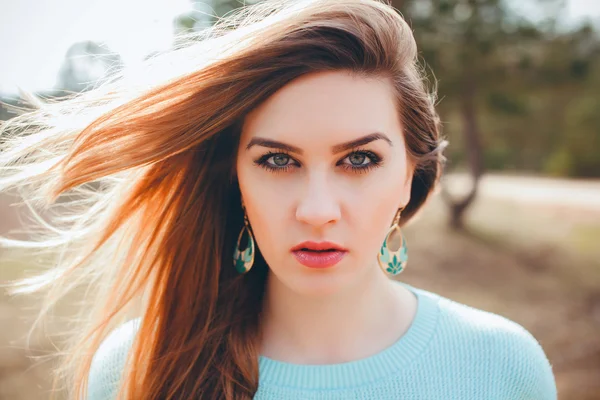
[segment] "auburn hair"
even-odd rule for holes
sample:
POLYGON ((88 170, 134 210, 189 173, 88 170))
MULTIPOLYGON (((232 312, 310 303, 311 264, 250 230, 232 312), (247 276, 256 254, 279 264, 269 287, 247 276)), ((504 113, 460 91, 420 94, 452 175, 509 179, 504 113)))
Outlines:
POLYGON ((28 293, 48 289, 40 317, 72 290, 84 296, 80 315, 62 350, 64 357, 55 379, 67 382, 71 398, 84 398, 93 355, 110 331, 130 317, 142 317, 120 386, 120 399, 252 399, 258 387, 258 349, 261 305, 268 268, 258 248, 253 269, 245 275, 237 275, 232 264, 233 249, 244 220, 234 166, 243 117, 290 81, 310 72, 343 70, 363 76, 387 78, 393 84, 408 153, 415 166, 410 201, 403 213, 403 223, 412 217, 428 198, 440 176, 443 144, 433 95, 426 84, 411 29, 395 8, 380 0, 269 0, 241 9, 206 30, 180 40, 177 48, 149 59, 138 71, 125 71, 104 81, 100 86, 62 101, 30 99, 35 108, 4 123, 0 129, 0 191, 18 190, 40 224, 28 240, 3 239, 4 246, 27 249, 37 254, 52 255, 52 265, 44 273, 15 283, 13 293, 28 293))

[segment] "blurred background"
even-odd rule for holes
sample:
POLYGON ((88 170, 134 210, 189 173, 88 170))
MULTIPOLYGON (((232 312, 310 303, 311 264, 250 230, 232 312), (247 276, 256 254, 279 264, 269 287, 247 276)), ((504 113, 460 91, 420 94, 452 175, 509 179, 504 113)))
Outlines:
MULTIPOLYGON (((411 261, 400 279, 466 304, 506 316, 527 328, 541 342, 553 366, 561 399, 591 400, 600 398, 600 0, 392 0, 413 28, 422 61, 432 82, 437 82, 439 110, 449 142, 447 172, 440 189, 417 220, 405 229, 411 261)), ((0 120, 13 118, 12 106, 20 106, 21 89, 59 99, 68 93, 86 90, 105 74, 141 62, 150 55, 174 47, 176 33, 201 30, 243 3, 233 0, 85 0, 39 0, 32 2, 0 1, 0 120)), ((49 338, 62 327, 51 324, 26 347, 26 332, 37 309, 37 302, 28 298, 10 298, 0 291, 0 399, 48 399, 51 365, 34 357, 51 353, 55 345, 49 338)), ((0 195, 0 236, 21 228, 27 214, 8 195, 0 195)), ((27 254, 17 257, 0 253, 0 281, 22 277, 28 272, 27 254)), ((67 300, 63 313, 70 313, 67 300)))

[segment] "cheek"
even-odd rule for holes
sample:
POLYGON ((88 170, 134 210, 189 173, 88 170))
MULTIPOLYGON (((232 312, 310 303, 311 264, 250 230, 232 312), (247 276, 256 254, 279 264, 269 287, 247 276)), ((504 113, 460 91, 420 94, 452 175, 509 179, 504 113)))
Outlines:
POLYGON ((289 227, 289 210, 292 197, 290 192, 274 179, 266 177, 263 170, 253 166, 245 167, 238 168, 238 177, 240 189, 251 227, 258 245, 265 258, 271 253, 271 249, 278 248, 286 244, 281 242, 286 237, 285 233, 286 227, 289 227))
POLYGON ((382 228, 386 233, 393 220, 396 212, 399 206, 402 193, 402 183, 392 184, 394 185, 382 183, 376 185, 372 185, 372 189, 377 189, 352 201, 351 205, 352 209, 353 219, 359 226, 356 227, 368 237, 380 236, 376 233, 380 233, 382 228))
POLYGON ((404 174, 401 166, 393 166, 388 165, 366 180, 359 190, 348 193, 347 201, 349 224, 351 228, 356 234, 354 241, 357 249, 365 252, 364 256, 369 258, 378 252, 398 210, 405 195, 406 188, 404 174))

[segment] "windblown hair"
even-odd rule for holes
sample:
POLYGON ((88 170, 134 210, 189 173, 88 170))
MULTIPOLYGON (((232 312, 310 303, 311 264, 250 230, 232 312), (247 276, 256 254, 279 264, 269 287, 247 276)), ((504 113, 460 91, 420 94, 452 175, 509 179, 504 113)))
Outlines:
POLYGON ((394 8, 378 0, 282 0, 266 1, 240 10, 173 50, 149 60, 142 71, 125 72, 94 89, 63 101, 39 101, 34 109, 3 123, 0 132, 0 191, 18 190, 44 230, 26 240, 3 239, 3 245, 55 256, 52 267, 40 275, 20 281, 15 286, 14 293, 31 293, 47 288, 47 296, 40 317, 71 290, 88 295, 56 379, 66 380, 72 398, 84 398, 93 354, 111 329, 132 316, 142 317, 123 377, 120 399, 251 399, 258 387, 259 320, 268 267, 258 250, 252 271, 238 276, 231 263, 234 245, 244 220, 234 166, 241 127, 247 114, 290 81, 311 72, 342 70, 363 76, 388 78, 395 88, 398 114, 404 131, 409 156, 415 167, 410 201, 403 213, 403 223, 412 217, 425 202, 439 178, 443 161, 439 119, 419 65, 412 30, 394 8))

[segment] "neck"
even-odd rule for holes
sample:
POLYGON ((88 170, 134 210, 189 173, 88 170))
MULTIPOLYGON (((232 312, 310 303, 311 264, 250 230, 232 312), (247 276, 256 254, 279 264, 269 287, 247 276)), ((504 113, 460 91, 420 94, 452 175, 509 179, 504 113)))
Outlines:
POLYGON ((336 364, 364 358, 380 352, 398 340, 408 329, 416 311, 416 298, 408 290, 387 278, 375 266, 369 270, 373 272, 355 285, 325 297, 308 297, 294 292, 288 288, 272 274, 268 278, 265 300, 261 317, 262 341, 261 355, 277 360, 297 364, 336 364))

